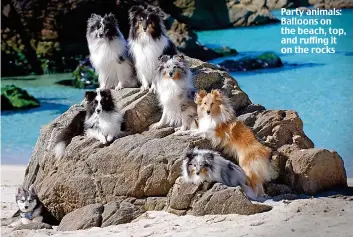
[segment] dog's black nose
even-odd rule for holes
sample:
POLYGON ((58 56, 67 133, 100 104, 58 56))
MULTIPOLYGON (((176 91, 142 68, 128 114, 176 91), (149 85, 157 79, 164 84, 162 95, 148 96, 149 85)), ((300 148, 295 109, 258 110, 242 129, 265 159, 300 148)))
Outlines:
POLYGON ((96 112, 99 113, 101 112, 101 109, 97 109, 96 112))
POLYGON ((169 76, 172 77, 173 76, 173 72, 169 72, 169 76))
POLYGON ((101 39, 103 37, 103 33, 99 33, 98 35, 101 39))
POLYGON ((207 114, 209 115, 211 111, 209 110, 207 110, 207 114))
POLYGON ((29 206, 25 206, 25 209, 29 208, 27 207, 29 206))
POLYGON ((201 173, 198 171, 195 173, 198 175, 201 173))

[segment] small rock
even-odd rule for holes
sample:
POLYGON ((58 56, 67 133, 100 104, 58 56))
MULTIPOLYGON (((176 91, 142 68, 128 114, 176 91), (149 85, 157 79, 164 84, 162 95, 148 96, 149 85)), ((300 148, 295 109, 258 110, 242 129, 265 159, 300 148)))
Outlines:
POLYGON ((92 227, 100 227, 102 223, 102 215, 104 208, 102 204, 92 204, 75 210, 64 216, 60 223, 60 224, 57 229, 57 230, 62 231, 71 231, 83 229, 88 229, 92 227))
POLYGON ((240 59, 236 60, 225 60, 218 65, 224 68, 228 71, 234 72, 241 71, 249 71, 253 70, 271 68, 281 67, 284 65, 283 64, 280 58, 274 53, 270 52, 266 52, 256 57, 244 57, 240 59))
POLYGON ((145 211, 141 210, 133 204, 123 201, 120 203, 115 203, 113 202, 105 205, 105 207, 102 217, 103 215, 103 221, 101 227, 106 227, 106 226, 122 224, 128 223, 140 215, 145 211))

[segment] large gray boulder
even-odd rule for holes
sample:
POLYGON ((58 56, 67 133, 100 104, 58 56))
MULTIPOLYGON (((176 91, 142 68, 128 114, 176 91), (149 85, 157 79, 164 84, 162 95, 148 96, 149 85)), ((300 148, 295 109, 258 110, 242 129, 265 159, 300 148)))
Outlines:
MULTIPOLYGON (((189 149, 196 147, 213 149, 208 141, 198 137, 182 136, 175 136, 173 127, 149 131, 149 126, 160 119, 161 113, 156 95, 150 92, 142 92, 138 89, 124 89, 120 91, 112 91, 117 104, 125 113, 124 117, 126 130, 125 135, 106 146, 93 139, 80 135, 74 137, 66 149, 65 156, 59 160, 54 159, 53 149, 56 138, 62 129, 71 123, 79 127, 85 114, 84 107, 75 104, 65 113, 41 129, 40 135, 27 168, 24 185, 34 184, 42 201, 55 217, 61 219, 67 214, 88 205, 97 203, 104 205, 105 213, 99 226, 129 222, 145 210, 167 210, 177 214, 192 214, 196 215, 237 213, 242 214, 252 214, 269 210, 269 206, 252 204, 244 195, 239 188, 228 188, 219 184, 209 185, 202 189, 175 182, 181 173, 180 167, 182 157, 189 149)), ((323 190, 346 185, 343 162, 339 156, 326 156, 324 166, 336 162, 334 167, 330 167, 337 175, 334 182, 329 182, 321 176, 315 176, 315 184, 322 180, 328 184, 316 189, 306 189, 307 182, 288 181, 299 168, 301 163, 294 160, 302 155, 295 153, 299 150, 313 148, 313 144, 303 131, 303 123, 295 111, 267 110, 262 106, 253 104, 231 76, 214 65, 194 59, 188 58, 195 80, 195 86, 199 89, 221 89, 228 96, 237 114, 247 125, 253 129, 257 137, 267 146, 273 149, 272 160, 280 175, 277 182, 289 185, 291 190, 314 193, 323 190), (288 160, 292 161, 290 170, 286 165, 288 160)), ((311 162, 312 168, 302 173, 306 175, 317 166, 321 166, 321 162, 311 162)), ((271 192, 286 195, 283 191, 271 192)))

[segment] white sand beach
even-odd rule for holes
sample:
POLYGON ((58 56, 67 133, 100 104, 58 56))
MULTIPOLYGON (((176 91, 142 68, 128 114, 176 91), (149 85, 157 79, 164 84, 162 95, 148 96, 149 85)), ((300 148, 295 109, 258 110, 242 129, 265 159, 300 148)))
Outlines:
MULTIPOLYGON (((122 237, 129 236, 171 236, 175 237, 198 236, 281 236, 318 236, 322 237, 335 236, 345 237, 352 236, 353 230, 353 197, 342 197, 334 198, 319 198, 277 202, 271 203, 274 207, 271 211, 250 216, 234 215, 228 215, 206 216, 199 217, 191 216, 178 216, 164 212, 149 212, 145 213, 131 223, 103 228, 92 228, 88 230, 84 230, 68 232, 62 232, 54 230, 26 230, 14 231, 10 228, 4 227, 1 228, 2 236, 30 237, 35 236, 53 236, 57 237, 66 236, 102 236, 106 237, 113 236, 118 236, 122 237)), ((22 183, 26 167, 5 165, 1 167, 1 217, 9 217, 16 211, 15 194, 18 185, 22 183)), ((350 186, 353 186, 353 179, 348 179, 350 186)))

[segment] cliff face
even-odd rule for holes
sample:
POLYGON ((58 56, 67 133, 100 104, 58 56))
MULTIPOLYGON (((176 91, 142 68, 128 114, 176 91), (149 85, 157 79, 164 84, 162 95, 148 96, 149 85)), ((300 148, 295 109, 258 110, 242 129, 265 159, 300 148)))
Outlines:
MULTIPOLYGON (((116 140, 106 147, 95 140, 81 135, 73 138, 66 150, 66 154, 60 161, 54 158, 53 150, 54 142, 62 129, 78 116, 84 116, 84 107, 75 104, 65 113, 41 129, 40 135, 27 168, 24 185, 34 184, 42 201, 58 219, 62 219, 66 214, 91 204, 99 203, 106 206, 113 202, 133 204, 136 208, 131 208, 131 214, 136 209, 140 213, 147 210, 165 210, 179 215, 188 214, 198 215, 239 213, 247 215, 270 210, 270 206, 251 203, 239 188, 229 187, 218 184, 193 185, 184 183, 179 177, 181 173, 180 167, 183 155, 190 149, 194 147, 213 149, 207 140, 197 137, 173 135, 175 129, 169 128, 149 131, 148 127, 159 120, 161 113, 156 96, 150 92, 142 92, 137 88, 112 92, 117 104, 124 112, 124 118, 127 135, 116 140)), ((248 125, 262 142, 273 150, 272 161, 280 176, 266 187, 266 192, 277 200, 284 198, 295 198, 297 193, 304 193, 312 195, 325 190, 348 185, 342 158, 335 152, 322 149, 314 149, 314 144, 303 132, 303 124, 296 111, 284 110, 266 110, 262 105, 254 105, 231 76, 213 65, 192 58, 188 58, 195 80, 195 86, 199 89, 222 89, 223 93, 228 96, 238 117, 248 125)), ((67 220, 62 223, 67 224, 72 216, 68 215, 67 220)), ((86 208, 77 212, 85 212, 86 208)), ((74 227, 61 227, 63 229, 74 227)))

